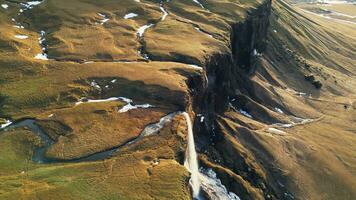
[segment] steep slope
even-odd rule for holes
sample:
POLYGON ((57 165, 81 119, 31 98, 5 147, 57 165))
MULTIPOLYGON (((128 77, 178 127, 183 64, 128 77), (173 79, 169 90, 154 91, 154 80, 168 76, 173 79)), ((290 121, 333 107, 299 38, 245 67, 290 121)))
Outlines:
POLYGON ((296 199, 355 199, 355 160, 353 156, 355 152, 355 72, 355 37, 356 33, 353 25, 317 18, 291 6, 283 1, 274 1, 270 21, 271 25, 268 35, 267 45, 264 52, 256 51, 257 65, 248 73, 233 76, 243 80, 238 86, 234 94, 230 94, 230 109, 216 116, 216 127, 211 133, 208 139, 214 141, 209 145, 202 144, 202 152, 206 152, 202 159, 205 164, 219 171, 225 182, 233 191, 240 191, 240 197, 247 199, 257 199, 250 195, 257 192, 264 196, 259 198, 296 199), (241 188, 247 188, 244 195, 241 188))

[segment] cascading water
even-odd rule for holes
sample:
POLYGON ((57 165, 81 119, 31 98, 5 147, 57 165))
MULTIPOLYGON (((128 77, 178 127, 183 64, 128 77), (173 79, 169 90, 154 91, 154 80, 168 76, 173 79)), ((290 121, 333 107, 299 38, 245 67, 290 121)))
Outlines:
POLYGON ((183 113, 182 113, 186 120, 188 128, 188 144, 186 152, 185 162, 184 165, 188 170, 191 174, 190 184, 192 188, 193 192, 193 198, 198 199, 199 199, 200 187, 200 174, 198 165, 197 154, 195 149, 195 145, 193 131, 192 123, 189 114, 185 112, 183 113))
POLYGON ((201 200, 206 198, 212 200, 240 200, 240 198, 234 193, 228 191, 218 178, 216 173, 211 169, 205 169, 201 168, 201 172, 199 169, 197 156, 194 139, 192 123, 189 115, 185 112, 182 113, 186 120, 188 128, 188 145, 186 150, 186 154, 185 161, 184 165, 191 174, 190 184, 193 191, 193 199, 201 200), (200 194, 200 190, 202 190, 205 195, 200 194))

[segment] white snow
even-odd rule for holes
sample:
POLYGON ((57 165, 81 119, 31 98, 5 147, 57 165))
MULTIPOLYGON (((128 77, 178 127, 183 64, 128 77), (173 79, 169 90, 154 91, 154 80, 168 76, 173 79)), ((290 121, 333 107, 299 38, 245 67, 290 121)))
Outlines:
POLYGON ((13 123, 9 120, 6 120, 4 124, 0 124, 0 129, 6 128, 7 127, 11 125, 13 123))
POLYGON ((133 105, 130 103, 128 103, 128 104, 121 108, 119 111, 121 113, 127 112, 134 109, 143 108, 148 108, 155 107, 149 104, 137 105, 133 105))
POLYGON ((119 111, 119 113, 122 113, 127 112, 130 110, 141 108, 148 108, 155 107, 149 104, 135 105, 133 105, 133 100, 129 99, 125 97, 109 97, 111 98, 103 99, 95 99, 97 100, 87 99, 87 100, 84 98, 80 99, 80 101, 75 104, 76 106, 85 103, 98 103, 105 102, 118 101, 122 101, 126 103, 126 105, 122 107, 119 111))
POLYGON ((261 54, 263 53, 260 53, 256 50, 258 49, 254 49, 253 51, 253 55, 258 57, 263 55, 261 54))
POLYGON ((268 132, 273 134, 284 135, 287 133, 285 132, 275 128, 268 128, 268 132))
POLYGON ((356 3, 354 2, 344 1, 330 0, 318 0, 317 3, 328 4, 351 4, 355 5, 356 3))
POLYGON ((24 29, 24 26, 16 25, 12 26, 19 29, 24 29))
POLYGON ((274 125, 284 128, 289 128, 293 127, 293 124, 285 124, 281 123, 277 123, 274 125))
POLYGON ((306 96, 307 94, 303 92, 297 92, 297 95, 300 96, 306 96))
POLYGON ((161 130, 167 123, 172 121, 176 114, 179 114, 177 113, 171 113, 161 118, 160 121, 154 124, 149 125, 145 127, 145 129, 141 132, 140 137, 151 136, 149 135, 157 134, 159 130, 161 130))
POLYGON ((86 101, 84 101, 84 98, 80 99, 81 100, 74 105, 79 105, 83 103, 98 103, 105 102, 116 101, 123 100, 119 97, 112 97, 110 98, 105 99, 101 99, 93 100, 89 99, 86 101))
POLYGON ((252 119, 253 118, 251 114, 248 113, 248 112, 241 109, 238 111, 245 116, 252 119))
POLYGON ((25 3, 29 5, 31 6, 35 6, 40 4, 44 1, 32 1, 25 3))
POLYGON ((24 9, 32 9, 33 7, 38 5, 44 2, 44 0, 42 1, 31 1, 22 3, 20 4, 26 8, 24 9))
POLYGON ((201 8, 205 9, 204 5, 197 0, 193 0, 193 2, 194 2, 200 6, 201 8))
POLYGON ((206 35, 211 38, 214 38, 213 35, 210 34, 204 31, 198 27, 194 27, 197 31, 206 35))
POLYGON ((285 113, 279 108, 276 107, 274 108, 278 113, 283 114, 285 113))
POLYGON ((149 25, 144 25, 140 27, 137 31, 137 34, 140 38, 143 37, 144 34, 146 30, 154 25, 155 24, 147 24, 149 25))
POLYGON ((165 9, 161 3, 160 5, 160 9, 163 13, 163 16, 161 17, 161 21, 164 21, 168 15, 168 13, 165 9))
POLYGON ((15 35, 15 38, 19 39, 23 39, 21 40, 26 39, 29 37, 25 35, 15 35))
POLYGON ((6 4, 1 4, 1 7, 5 9, 7 9, 9 6, 6 4))
POLYGON ((125 15, 124 18, 125 19, 130 19, 138 16, 138 14, 134 13, 129 13, 125 15))
POLYGON ((109 16, 105 16, 107 15, 101 13, 97 13, 97 14, 104 19, 100 20, 100 24, 102 25, 109 21, 110 19, 107 17, 109 16))
POLYGON ((49 60, 48 57, 49 56, 45 53, 39 53, 41 54, 37 54, 35 57, 35 59, 44 60, 49 60))
POLYGON ((91 82, 91 86, 100 90, 101 88, 95 80, 91 82))
POLYGON ((201 70, 203 70, 203 67, 197 66, 199 65, 189 64, 188 66, 194 69, 201 70))
POLYGON ((304 124, 309 123, 314 121, 314 119, 305 119, 298 117, 292 116, 291 119, 292 119, 294 123, 299 124, 304 124))

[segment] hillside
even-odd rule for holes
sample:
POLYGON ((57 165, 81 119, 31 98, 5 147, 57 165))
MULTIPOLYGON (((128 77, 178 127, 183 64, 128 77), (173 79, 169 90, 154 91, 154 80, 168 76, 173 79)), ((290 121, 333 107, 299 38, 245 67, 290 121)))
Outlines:
POLYGON ((70 0, 54 1, 0 0, 0 162, 0 199, 214 199, 330 199, 351 200, 356 198, 356 53, 356 30, 352 14, 356 9, 354 3, 347 6, 265 0, 124 0, 70 0), (198 157, 199 169, 195 162, 195 149, 198 157))

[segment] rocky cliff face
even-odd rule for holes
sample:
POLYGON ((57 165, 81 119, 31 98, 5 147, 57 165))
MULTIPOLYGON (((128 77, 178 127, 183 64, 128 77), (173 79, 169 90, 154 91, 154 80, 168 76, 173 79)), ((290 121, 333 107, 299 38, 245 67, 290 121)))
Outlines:
POLYGON ((243 22, 236 24, 232 25, 231 44, 232 52, 235 65, 249 73, 253 73, 256 67, 257 58, 262 54, 266 47, 266 43, 267 35, 269 24, 269 18, 271 11, 271 0, 266 1, 256 9, 251 11, 243 22))
MULTIPOLYGON (((245 19, 230 25, 230 40, 228 41, 229 51, 209 55, 205 62, 204 67, 206 71, 204 95, 205 96, 204 103, 199 102, 197 105, 205 106, 207 108, 197 108, 201 110, 207 110, 219 113, 225 111, 228 105, 229 97, 236 95, 249 88, 245 81, 248 76, 254 72, 259 58, 265 49, 266 45, 267 34, 269 23, 269 16, 271 12, 271 1, 267 0, 256 8, 249 11, 245 19)), ((200 98, 203 94, 199 94, 200 98)))
MULTIPOLYGON (((344 92, 343 86, 338 84, 327 71, 334 69, 339 73, 345 71, 353 71, 349 66, 350 62, 347 57, 350 49, 343 45, 334 43, 335 36, 333 31, 320 26, 304 17, 284 1, 275 1, 273 9, 271 0, 265 2, 247 14, 245 19, 231 25, 229 45, 229 51, 219 54, 212 54, 205 65, 208 85, 198 96, 199 101, 194 108, 195 112, 204 116, 204 123, 201 123, 201 117, 196 118, 195 129, 198 134, 197 139, 201 163, 206 167, 214 169, 224 184, 243 199, 282 199, 315 198, 320 188, 314 184, 318 182, 316 179, 330 176, 326 174, 320 176, 308 171, 309 167, 314 166, 322 167, 312 161, 309 156, 332 157, 327 153, 313 153, 314 140, 311 134, 329 141, 318 134, 326 132, 329 137, 334 137, 321 128, 327 126, 322 118, 328 116, 332 111, 320 106, 324 103, 316 104, 314 102, 328 102, 334 105, 338 112, 346 111, 335 102, 317 99, 322 97, 332 99, 344 92), (318 80, 328 85, 324 91, 319 87, 314 87, 307 78, 310 73, 320 74, 318 80), (335 55, 335 61, 327 61, 330 57, 319 55, 324 51, 331 55, 335 55), (323 43, 314 42, 315 37, 323 43), (322 43, 329 44, 327 48, 323 47, 322 43), (335 47, 339 48, 340 52, 334 52, 335 47), (339 62, 345 63, 345 70, 339 62), (313 163, 305 164, 306 159, 313 163), (304 191, 310 192, 305 195, 304 191), (307 124, 315 130, 310 129, 307 124), (306 48, 305 43, 309 44, 306 48)), ((355 195, 348 188, 348 182, 347 177, 342 184, 345 197, 355 195)), ((346 97, 342 102, 350 107, 353 101, 346 97)), ((336 166, 323 163, 337 172, 336 166)), ((338 78, 344 81, 344 74, 338 78)), ((324 147, 320 146, 319 150, 324 152, 324 147)), ((337 37, 348 38, 342 34, 337 37)), ((323 187, 330 187, 326 182, 323 187)), ((344 118, 352 121, 351 117, 344 118)), ((335 194, 328 194, 330 198, 335 194)))
POLYGON ((249 76, 253 74, 258 64, 259 59, 266 47, 266 43, 269 24, 269 18, 271 11, 271 1, 265 1, 262 5, 248 13, 247 17, 242 21, 231 25, 230 34, 230 51, 224 54, 215 54, 210 56, 205 66, 206 72, 206 78, 201 79, 205 82, 204 87, 200 89, 198 93, 193 94, 194 103, 193 110, 200 115, 196 118, 195 131, 198 135, 197 143, 202 156, 201 160, 204 166, 214 168, 225 185, 232 191, 238 194, 243 199, 263 199, 268 196, 270 198, 275 198, 274 192, 268 185, 265 175, 260 167, 240 150, 235 148, 232 141, 224 136, 218 133, 223 131, 219 128, 219 113, 223 113, 230 109, 229 105, 231 100, 238 95, 244 94, 248 95, 254 93, 249 76), (201 123, 201 116, 204 116, 204 123, 201 123))

